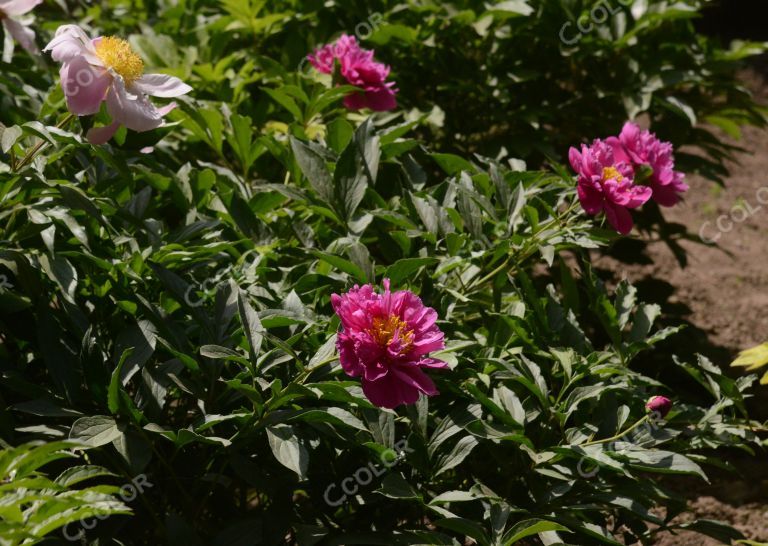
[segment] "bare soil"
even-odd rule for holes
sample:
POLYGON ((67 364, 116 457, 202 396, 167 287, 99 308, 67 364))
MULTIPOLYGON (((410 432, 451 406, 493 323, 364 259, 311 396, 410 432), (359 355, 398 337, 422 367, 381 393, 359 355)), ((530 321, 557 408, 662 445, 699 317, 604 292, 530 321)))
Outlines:
MULTIPOLYGON (((666 221, 684 226, 690 237, 675 241, 685 250, 688 264, 683 267, 667 243, 647 235, 640 236, 640 241, 624 240, 607 254, 595 256, 596 266, 614 280, 626 278, 639 287, 641 296, 661 304, 666 324, 687 324, 686 330, 665 343, 677 344, 668 351, 689 354, 699 351, 725 370, 739 351, 768 340, 768 180, 768 130, 745 127, 741 140, 733 143, 746 149, 729 167, 730 173, 724 187, 700 177, 691 176, 687 179, 691 187, 683 203, 661 211, 666 221), (716 239, 714 246, 700 239, 716 239)), ((768 453, 763 452, 751 459, 735 455, 726 458, 740 470, 741 475, 717 477, 713 484, 690 484, 690 513, 679 517, 680 522, 690 520, 693 514, 700 518, 724 521, 739 529, 748 539, 768 543, 768 453)), ((684 532, 673 535, 665 532, 657 539, 656 546, 714 546, 722 543, 699 534, 684 532)), ((763 104, 768 103, 768 86, 765 79, 756 72, 748 72, 743 78, 763 104)), ((764 420, 768 417, 768 386, 758 386, 753 408, 755 417, 764 420)))

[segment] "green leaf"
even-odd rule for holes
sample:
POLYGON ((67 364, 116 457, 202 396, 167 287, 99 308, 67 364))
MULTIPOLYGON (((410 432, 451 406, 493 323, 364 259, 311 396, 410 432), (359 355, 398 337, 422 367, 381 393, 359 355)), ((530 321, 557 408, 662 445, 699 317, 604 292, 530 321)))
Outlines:
POLYGON ((332 266, 350 275, 358 281, 364 283, 368 282, 368 278, 363 269, 349 261, 333 254, 313 250, 311 253, 319 259, 326 262, 332 266))
POLYGON ((97 415, 93 416, 83 417, 75 421, 72 426, 69 434, 69 438, 90 447, 97 447, 108 444, 120 436, 122 433, 113 418, 108 416, 97 415))
POLYGON ((264 336, 263 335, 264 331, 258 315, 249 302, 247 294, 239 289, 237 299, 239 314, 245 335, 249 345, 249 353, 251 362, 255 366, 259 355, 264 336))
POLYGON ((303 443, 295 435, 294 428, 289 425, 283 424, 267 427, 267 436, 270 447, 275 457, 282 465, 296 473, 301 480, 306 479, 306 474, 309 462, 309 453, 303 443))
POLYGON ((329 147, 339 154, 348 146, 354 134, 354 129, 349 122, 342 118, 336 118, 328 124, 326 139, 329 147))
POLYGON ((347 220, 351 219, 364 196, 369 183, 374 184, 376 180, 380 156, 379 138, 376 133, 372 122, 370 118, 355 130, 354 137, 342 153, 336 166, 333 179, 334 189, 338 211, 341 217, 347 220))
POLYGON ((23 133, 22 129, 16 125, 8 127, 0 128, 0 148, 3 153, 8 153, 23 133))
POLYGON ((469 161, 457 155, 444 153, 432 153, 431 156, 438 164, 443 171, 449 175, 455 175, 463 171, 474 173, 476 169, 469 161))
POLYGON ((528 519, 520 522, 514 525, 510 530, 505 533, 503 540, 504 546, 510 546, 523 539, 536 534, 549 531, 569 531, 569 529, 557 523, 549 521, 537 519, 528 519))
POLYGON ((404 258, 397 261, 386 269, 384 277, 389 279, 394 285, 398 285, 409 278, 423 267, 428 267, 438 263, 437 258, 404 258))
POLYGON ((272 89, 264 87, 261 89, 266 93, 276 102, 292 114, 294 120, 301 123, 304 119, 301 110, 294 100, 294 99, 279 89, 272 89))
POLYGON ((113 414, 117 414, 120 409, 120 394, 122 385, 120 380, 122 368, 126 361, 133 352, 133 348, 127 348, 122 354, 119 361, 112 374, 108 389, 108 408, 113 414))
POLYGON ((334 190, 333 181, 323 158, 313 149, 303 142, 291 136, 290 141, 293 152, 300 169, 322 201, 330 205, 334 200, 334 190))

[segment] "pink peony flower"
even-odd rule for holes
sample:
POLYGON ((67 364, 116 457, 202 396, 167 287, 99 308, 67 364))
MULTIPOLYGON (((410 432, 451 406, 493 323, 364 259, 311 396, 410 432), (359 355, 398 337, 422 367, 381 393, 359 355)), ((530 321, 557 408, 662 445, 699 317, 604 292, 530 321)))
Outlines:
MULTIPOLYGON (((6 32, 27 51, 32 54, 38 54, 38 49, 35 43, 35 32, 29 28, 25 22, 18 21, 14 18, 28 13, 43 1, 41 0, 0 0, 0 20, 6 32)), ((3 58, 3 62, 10 63, 12 58, 13 50, 11 41, 11 46, 4 51, 3 58)))
POLYGON ((178 97, 191 91, 191 87, 174 77, 160 74, 143 74, 144 65, 142 60, 125 40, 113 37, 98 37, 92 40, 76 25, 60 26, 53 40, 43 50, 50 51, 53 59, 62 63, 60 74, 68 108, 73 113, 80 116, 96 114, 99 110, 102 102, 106 101, 107 110, 113 121, 110 125, 89 130, 87 137, 92 144, 103 144, 111 138, 121 125, 138 132, 153 130, 163 125, 163 117, 175 107, 175 102, 157 109, 148 99, 148 95, 159 97, 178 97))
POLYGON ((655 135, 647 130, 641 130, 639 126, 632 122, 627 122, 618 137, 611 137, 606 140, 612 147, 617 161, 625 161, 636 167, 643 165, 650 167, 653 171, 649 180, 653 199, 662 206, 672 206, 680 201, 682 193, 690 187, 684 182, 685 174, 674 170, 674 164, 673 145, 668 142, 662 142, 655 135))
POLYGON ((373 60, 374 52, 369 50, 362 49, 357 42, 355 37, 344 34, 335 43, 326 45, 307 56, 310 63, 320 72, 326 74, 333 74, 335 63, 338 59, 341 74, 349 84, 360 88, 363 92, 355 92, 347 96, 344 101, 345 106, 352 111, 367 108, 377 111, 384 111, 396 108, 395 89, 395 82, 385 82, 391 68, 373 60))
POLYGON ((577 192, 582 206, 588 214, 594 215, 604 211, 610 225, 624 236, 632 230, 633 219, 627 209, 639 207, 651 197, 651 191, 649 187, 634 184, 633 179, 634 171, 628 163, 615 161, 612 147, 603 141, 596 139, 591 146, 582 144, 580 152, 572 146, 569 151, 570 164, 578 174, 577 192))
POLYGON ((440 360, 427 357, 428 353, 444 348, 444 335, 436 324, 437 313, 434 309, 424 306, 420 298, 408 290, 391 293, 389 279, 383 281, 385 292, 377 295, 371 285, 355 286, 344 295, 333 294, 331 300, 334 310, 339 317, 343 328, 338 335, 337 346, 342 367, 348 375, 362 378, 362 388, 368 399, 377 406, 391 408, 416 402, 421 392, 429 396, 439 394, 430 378, 423 372, 421 368, 443 368, 448 365, 440 360))
POLYGON ((662 396, 652 396, 647 402, 645 407, 647 411, 652 412, 658 412, 662 417, 666 417, 672 407, 672 402, 669 398, 662 396))

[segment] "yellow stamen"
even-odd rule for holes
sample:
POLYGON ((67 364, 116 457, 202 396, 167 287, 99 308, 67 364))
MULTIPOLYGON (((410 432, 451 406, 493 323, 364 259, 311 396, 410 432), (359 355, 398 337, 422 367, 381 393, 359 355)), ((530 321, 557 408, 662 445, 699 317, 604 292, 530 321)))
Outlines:
POLYGON ((387 317, 375 317, 373 320, 373 325, 369 332, 373 336, 377 343, 383 347, 388 347, 392 342, 396 332, 399 332, 401 346, 399 354, 404 354, 410 350, 413 344, 414 336, 413 330, 409 329, 405 321, 394 315, 390 315, 387 317))
POLYGON ((619 171, 615 167, 611 166, 612 167, 604 167, 603 171, 602 176, 603 181, 612 180, 620 181, 623 177, 619 171))
POLYGON ((142 60, 139 56, 132 48, 127 41, 119 38, 109 36, 102 38, 95 47, 96 53, 105 66, 113 70, 122 77, 127 86, 132 84, 142 76, 144 68, 144 64, 142 60))

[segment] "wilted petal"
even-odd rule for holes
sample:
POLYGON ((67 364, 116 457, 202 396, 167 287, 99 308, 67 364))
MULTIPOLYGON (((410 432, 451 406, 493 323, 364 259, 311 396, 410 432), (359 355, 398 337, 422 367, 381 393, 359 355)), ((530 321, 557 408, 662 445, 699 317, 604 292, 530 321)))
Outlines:
POLYGON ((149 74, 143 76, 133 83, 130 90, 153 96, 166 98, 177 97, 188 93, 193 89, 178 78, 172 76, 161 74, 149 74))

